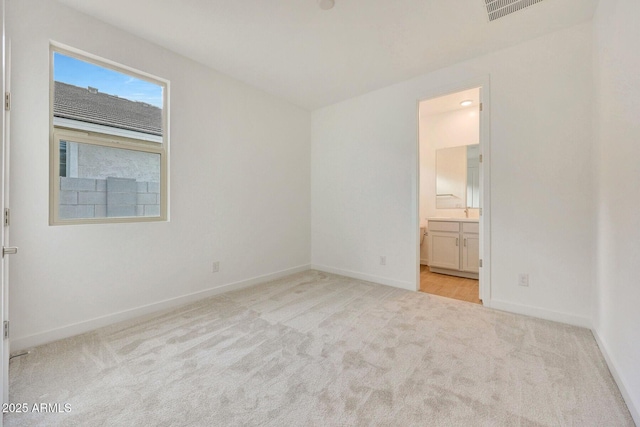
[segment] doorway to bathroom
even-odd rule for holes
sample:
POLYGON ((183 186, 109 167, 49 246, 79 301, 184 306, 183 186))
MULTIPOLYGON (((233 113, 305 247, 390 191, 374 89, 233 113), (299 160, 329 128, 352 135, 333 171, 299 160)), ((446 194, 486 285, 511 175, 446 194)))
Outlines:
POLYGON ((483 115, 485 111, 483 92, 485 84, 468 86, 462 90, 444 92, 421 100, 418 104, 419 127, 418 132, 419 183, 418 200, 419 235, 418 260, 418 290, 424 292, 450 298, 481 304, 488 299, 488 286, 484 286, 488 275, 487 259, 483 259, 484 251, 486 218, 485 206, 487 170, 484 166, 486 159, 485 152, 487 135, 483 115))

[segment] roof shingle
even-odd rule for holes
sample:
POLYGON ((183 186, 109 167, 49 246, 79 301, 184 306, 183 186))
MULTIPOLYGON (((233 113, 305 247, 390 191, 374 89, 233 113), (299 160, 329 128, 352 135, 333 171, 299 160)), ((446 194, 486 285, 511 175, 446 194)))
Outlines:
POLYGON ((122 129, 162 136, 162 109, 142 102, 133 101, 113 95, 101 93, 94 88, 84 88, 56 81, 54 89, 54 116, 122 129))

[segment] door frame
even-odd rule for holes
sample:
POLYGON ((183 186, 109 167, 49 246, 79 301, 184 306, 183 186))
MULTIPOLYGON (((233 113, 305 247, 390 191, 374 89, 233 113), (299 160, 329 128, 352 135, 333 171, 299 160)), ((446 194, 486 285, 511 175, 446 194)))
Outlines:
MULTIPOLYGON (((10 354, 10 343, 9 338, 4 338, 4 322, 8 322, 9 299, 8 274, 8 268, 6 259, 0 252, 0 282, 1 286, 0 319, 2 334, 0 338, 0 355, 2 375, 1 395, 3 404, 9 402, 9 382, 8 373, 10 354)), ((0 228, 0 243, 3 247, 8 245, 8 230, 4 223, 4 210, 8 203, 8 149, 7 145, 8 139, 8 113, 3 105, 0 123, 0 214, 2 218, 0 228)), ((0 35, 2 40, 0 44, 0 60, 2 64, 2 70, 0 78, 0 93, 4 101, 5 94, 8 90, 7 55, 7 46, 5 32, 5 0, 0 0, 0 35)))
POLYGON ((482 110, 479 115, 479 137, 480 153, 483 158, 480 168, 480 186, 481 214, 479 220, 480 258, 482 262, 479 273, 479 295, 485 307, 491 307, 491 175, 490 170, 491 162, 490 105, 490 75, 485 75, 472 79, 463 81, 427 91, 419 96, 416 102, 416 115, 417 119, 415 160, 416 176, 414 199, 414 219, 413 223, 415 244, 416 275, 415 284, 416 292, 420 289, 420 145, 420 103, 436 98, 471 89, 480 88, 480 101, 482 105, 482 110))

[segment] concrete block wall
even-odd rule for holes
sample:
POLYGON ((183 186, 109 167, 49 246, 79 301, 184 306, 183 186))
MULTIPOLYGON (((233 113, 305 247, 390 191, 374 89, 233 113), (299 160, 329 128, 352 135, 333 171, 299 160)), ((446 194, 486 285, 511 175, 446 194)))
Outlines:
POLYGON ((122 178, 93 179, 61 177, 60 182, 59 215, 61 219, 103 218, 110 217, 139 216, 160 216, 160 185, 156 182, 138 181, 134 179, 122 178))

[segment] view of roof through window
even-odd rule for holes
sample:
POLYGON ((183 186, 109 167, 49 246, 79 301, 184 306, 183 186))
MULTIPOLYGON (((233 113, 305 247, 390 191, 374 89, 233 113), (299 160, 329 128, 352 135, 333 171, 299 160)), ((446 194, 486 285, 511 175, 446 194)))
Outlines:
POLYGON ((163 113, 165 85, 159 80, 140 78, 141 72, 129 71, 125 68, 89 59, 83 60, 53 50, 52 160, 57 166, 51 170, 53 208, 50 220, 52 224, 73 223, 79 221, 102 222, 120 218, 161 220, 166 217, 167 201, 166 170, 167 160, 165 123, 166 117, 163 113))
POLYGON ((148 134, 162 136, 162 116, 163 90, 162 86, 107 68, 54 52, 54 116, 57 117, 148 134))
POLYGON ((162 87, 156 84, 119 72, 65 55, 54 51, 54 80, 85 88, 90 86, 96 88, 101 92, 127 99, 133 101, 143 102, 161 108, 163 100, 162 87))

